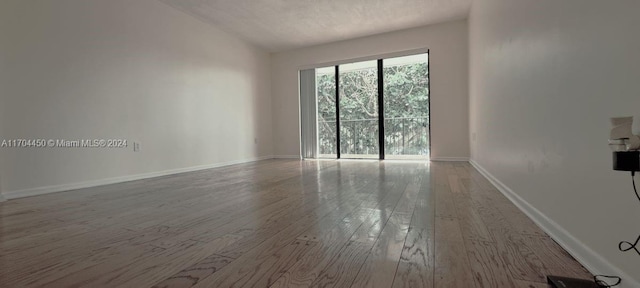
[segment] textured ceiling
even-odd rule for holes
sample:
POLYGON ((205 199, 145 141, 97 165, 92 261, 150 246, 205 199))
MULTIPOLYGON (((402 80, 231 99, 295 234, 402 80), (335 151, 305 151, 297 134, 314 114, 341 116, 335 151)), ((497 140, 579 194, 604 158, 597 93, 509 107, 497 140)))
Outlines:
POLYGON ((325 0, 159 0, 173 7, 234 34, 256 45, 273 52, 286 50, 404 29, 466 18, 472 0, 325 0))

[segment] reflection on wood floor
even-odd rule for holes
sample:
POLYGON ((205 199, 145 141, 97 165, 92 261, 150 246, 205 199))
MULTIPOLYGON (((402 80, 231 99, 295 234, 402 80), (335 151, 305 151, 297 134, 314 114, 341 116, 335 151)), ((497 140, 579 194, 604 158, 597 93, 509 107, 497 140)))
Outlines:
POLYGON ((545 274, 589 278, 590 274, 502 195, 468 163, 417 162, 267 160, 245 164, 9 201, 0 204, 0 282, 2 287, 367 287, 545 287, 545 274))

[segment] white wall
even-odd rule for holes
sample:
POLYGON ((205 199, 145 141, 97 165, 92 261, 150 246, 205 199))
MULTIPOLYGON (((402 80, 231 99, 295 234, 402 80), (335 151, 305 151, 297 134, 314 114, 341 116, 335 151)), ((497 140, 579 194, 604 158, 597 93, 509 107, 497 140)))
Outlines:
POLYGON ((132 147, 125 149, 7 149, 0 149, 3 159, 2 186, 6 196, 32 191, 37 187, 64 185, 74 183, 220 163, 236 162, 272 155, 270 77, 270 55, 228 34, 154 0, 59 0, 53 1, 3 0, 0 6, 1 36, 2 108, 3 138, 85 139, 98 138, 118 138, 142 142, 142 151, 134 153, 132 147))
MULTIPOLYGON (((632 115, 640 119, 640 35, 639 0, 601 1, 596 0, 538 1, 479 0, 474 2, 470 17, 470 126, 472 159, 539 212, 538 220, 548 217, 547 230, 556 230, 554 237, 565 244, 592 272, 623 275, 626 287, 640 287, 639 280, 640 255, 633 252, 621 252, 616 248, 620 240, 634 241, 640 232, 640 205, 633 194, 629 173, 612 171, 611 153, 608 148, 609 117, 632 115)), ((640 122, 636 118, 635 129, 637 134, 640 122)))
MULTIPOLYGON (((7 69, 5 69, 6 57, 5 48, 8 44, 7 37, 3 37, 4 33, 5 26, 6 26, 4 21, 6 12, 0 9, 0 140, 5 139, 4 134, 4 129, 5 123, 3 115, 5 115, 6 103, 7 93, 6 92, 8 73, 7 69)), ((4 201, 5 199, 2 193, 3 191, 3 178, 5 166, 3 157, 4 153, 2 148, 0 146, 0 202, 4 201)))
POLYGON ((400 31, 362 38, 272 54, 272 83, 274 142, 275 155, 300 156, 298 70, 310 66, 402 51, 424 48, 430 48, 431 100, 431 110, 432 158, 455 157, 469 157, 468 122, 468 78, 467 21, 458 21, 448 23, 400 31))

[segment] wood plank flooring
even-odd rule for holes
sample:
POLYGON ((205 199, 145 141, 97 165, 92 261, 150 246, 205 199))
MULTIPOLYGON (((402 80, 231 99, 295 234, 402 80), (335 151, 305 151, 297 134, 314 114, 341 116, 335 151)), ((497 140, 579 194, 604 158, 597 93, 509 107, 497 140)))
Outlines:
POLYGON ((9 201, 0 204, 0 287, 387 287, 545 287, 545 275, 550 274, 590 279, 590 274, 513 205, 468 163, 430 162, 265 160, 251 163, 9 201))

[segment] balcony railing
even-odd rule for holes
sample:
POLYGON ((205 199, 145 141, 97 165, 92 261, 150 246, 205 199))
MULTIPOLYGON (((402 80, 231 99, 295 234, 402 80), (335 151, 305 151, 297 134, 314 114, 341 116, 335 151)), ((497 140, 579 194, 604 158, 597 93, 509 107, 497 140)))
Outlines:
MULTIPOLYGON (((395 118, 384 118, 385 135, 384 136, 386 155, 417 155, 424 156, 429 154, 429 121, 428 117, 393 117, 395 118)), ((372 155, 377 158, 379 152, 378 141, 378 118, 371 118, 369 119, 341 120, 340 124, 341 128, 340 134, 341 142, 341 154, 348 155, 372 155)), ((319 154, 324 155, 336 154, 336 145, 335 120, 318 121, 319 143, 319 154)))

